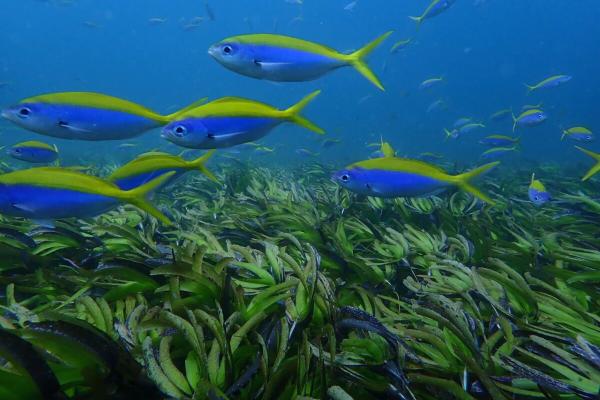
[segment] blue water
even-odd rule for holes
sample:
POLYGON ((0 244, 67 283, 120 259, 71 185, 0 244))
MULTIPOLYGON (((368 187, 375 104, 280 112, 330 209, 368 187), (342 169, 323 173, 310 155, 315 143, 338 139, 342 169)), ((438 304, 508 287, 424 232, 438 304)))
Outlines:
MULTIPOLYGON (((321 153, 320 158, 337 166, 365 158, 370 153, 365 144, 384 138, 392 143, 400 155, 415 156, 424 151, 442 152, 450 160, 474 165, 483 149, 476 141, 486 134, 510 134, 511 121, 495 124, 454 141, 444 142, 443 127, 450 127, 457 117, 470 116, 487 124, 488 115, 500 109, 542 102, 550 120, 540 127, 523 130, 523 146, 518 160, 577 163, 586 158, 573 149, 572 143, 560 141, 560 127, 582 125, 599 130, 600 72, 600 6, 597 0, 488 0, 476 7, 473 0, 460 0, 448 11, 425 22, 418 31, 408 15, 419 15, 428 6, 429 0, 358 0, 353 12, 343 10, 349 0, 305 0, 303 6, 279 0, 208 0, 216 20, 204 20, 195 30, 182 29, 193 17, 207 16, 204 0, 75 0, 69 3, 59 0, 3 0, 0 10, 3 17, 0 26, 0 82, 0 107, 11 105, 23 98, 48 92, 69 91, 97 91, 133 100, 166 114, 201 97, 244 96, 285 108, 316 88, 324 91, 306 110, 305 115, 343 143, 323 151, 315 133, 290 125, 280 127, 260 142, 277 149, 270 159, 275 163, 291 159, 303 160, 294 150, 302 147, 321 153), (345 52, 356 49, 390 29, 396 32, 370 58, 369 64, 387 88, 383 94, 351 68, 343 68, 313 82, 278 84, 251 79, 226 70, 206 54, 209 45, 231 35, 261 32, 285 34, 319 42, 345 52), (535 83, 553 74, 572 74, 573 80, 565 85, 527 96, 523 83, 535 83), (424 93, 418 89, 421 80, 444 75, 445 83, 424 93), (393 42, 412 37, 415 43, 397 54, 388 53, 393 42), (427 106, 440 98, 448 104, 448 109, 427 113, 427 106), (149 18, 166 18, 163 24, 151 25, 149 18)), ((182 150, 159 139, 159 131, 152 131, 135 140, 140 148, 117 151, 119 142, 67 142, 26 132, 4 121, 0 123, 0 146, 27 139, 36 139, 58 144, 66 160, 81 163, 95 163, 130 159, 136 152, 156 147, 175 152, 182 150)), ((598 151, 600 144, 587 146, 598 151)))

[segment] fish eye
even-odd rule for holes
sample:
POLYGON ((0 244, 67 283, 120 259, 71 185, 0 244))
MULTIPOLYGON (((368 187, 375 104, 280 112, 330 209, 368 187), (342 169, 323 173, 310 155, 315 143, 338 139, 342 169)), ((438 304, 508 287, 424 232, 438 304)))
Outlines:
POLYGON ((20 117, 27 118, 31 113, 31 109, 30 109, 26 107, 23 107, 18 110, 18 114, 20 117))
POLYGON ((224 45, 222 51, 223 49, 223 53, 227 55, 231 55, 233 53, 233 49, 232 46, 228 45, 224 45))
POLYGON ((186 126, 178 125, 173 130, 173 131, 177 137, 183 137, 187 132, 187 128, 184 127, 186 126))
POLYGON ((15 153, 20 154, 21 153, 21 149, 14 149, 15 153))
POLYGON ((349 180, 349 176, 346 174, 345 174, 341 176, 342 182, 343 180, 345 182, 349 180))

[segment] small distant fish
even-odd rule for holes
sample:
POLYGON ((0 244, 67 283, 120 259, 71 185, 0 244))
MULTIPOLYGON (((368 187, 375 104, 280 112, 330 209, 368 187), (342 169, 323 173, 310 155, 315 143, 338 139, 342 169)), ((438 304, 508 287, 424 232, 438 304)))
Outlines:
POLYGON ((93 21, 85 21, 84 20, 83 25, 89 28, 96 29, 98 29, 102 27, 101 25, 93 21))
POLYGON ((167 20, 166 18, 156 17, 152 17, 154 18, 149 18, 148 21, 151 25, 157 25, 164 24, 167 20))
POLYGON ((423 15, 416 17, 411 15, 409 18, 417 23, 418 27, 426 19, 428 19, 438 15, 449 9, 457 0, 432 0, 432 1, 422 14, 423 15))
POLYGON ((472 118, 468 117, 460 117, 462 118, 458 118, 453 124, 453 128, 457 128, 457 129, 472 122, 473 120, 472 118))
POLYGON ((564 140, 566 138, 577 141, 589 142, 594 140, 594 136, 592 131, 585 127, 577 126, 563 130, 562 137, 561 135, 561 140, 564 140))
POLYGON ((139 145, 136 143, 122 143, 124 144, 119 144, 118 148, 131 148, 136 147, 139 145))
POLYGON ((188 31, 194 30, 201 26, 204 20, 204 17, 198 16, 191 19, 186 23, 182 25, 183 30, 188 31))
POLYGON ((478 141, 480 144, 492 147, 509 147, 516 144, 520 142, 520 138, 513 137, 502 135, 490 135, 478 141))
POLYGON ((341 143, 341 139, 333 138, 326 138, 321 142, 321 146, 324 148, 328 148, 340 143, 341 143))
POLYGON ((210 21, 216 21, 216 16, 213 10, 210 6, 208 2, 204 2, 205 10, 207 16, 210 21))
POLYGON ((512 109, 503 109, 493 113, 490 117, 490 119, 494 121, 499 121, 510 117, 512 113, 512 109))
POLYGON ((510 147, 495 147, 488 150, 483 153, 482 152, 481 158, 486 159, 497 159, 511 153, 518 151, 518 147, 517 146, 514 146, 510 147))
POLYGON ((314 80, 331 71, 346 66, 352 66, 367 79, 380 89, 384 90, 383 86, 379 80, 365 62, 366 57, 386 39, 393 32, 387 32, 357 51, 349 54, 343 54, 323 45, 288 36, 269 34, 254 34, 231 37, 213 45, 209 49, 209 54, 218 62, 225 67, 237 73, 254 78, 280 82, 294 82, 314 80))
POLYGON ((408 39, 400 40, 395 43, 394 44, 390 49, 390 53, 394 54, 404 49, 412 42, 411 38, 408 39))
POLYGON ((317 157, 319 156, 319 153, 314 152, 309 150, 305 148, 300 148, 295 150, 296 154, 304 156, 317 157))
POLYGON ((596 161, 596 164, 586 173, 582 179, 582 181, 585 181, 589 179, 594 175, 600 172, 600 154, 588 150, 578 146, 575 146, 576 148, 592 158, 596 161))
POLYGON ((528 93, 541 89, 556 87, 568 82, 572 79, 572 76, 566 75, 556 75, 545 79, 538 83, 534 85, 529 85, 525 84, 528 90, 528 93))
POLYGON ((358 2, 359 1, 355 0, 346 5, 343 9, 346 11, 352 12, 356 6, 358 2))
POLYGON ((439 110, 447 109, 446 108, 446 104, 444 100, 440 99, 431 103, 428 107, 426 112, 429 113, 439 110))
POLYGON ((244 98, 230 97, 221 98, 181 113, 170 123, 163 128, 162 137, 169 141, 182 147, 198 149, 211 149, 228 147, 260 139, 269 133, 273 129, 284 122, 291 122, 317 133, 324 134, 323 130, 299 114, 312 100, 319 95, 320 91, 315 91, 305 97, 297 103, 287 109, 281 110, 264 103, 244 98))
POLYGON ((544 111, 537 109, 532 109, 522 112, 517 118, 512 114, 513 122, 513 133, 517 127, 531 127, 536 126, 542 123, 547 120, 548 116, 544 111))
POLYGON ((418 86, 422 90, 428 89, 440 84, 440 83, 444 81, 444 77, 439 77, 435 78, 431 78, 424 81, 418 86))
POLYGON ((271 153, 275 151, 275 148, 271 147, 263 146, 262 146, 255 147, 254 151, 261 153, 271 153))
POLYGON ((484 128, 485 128, 485 125, 481 123, 474 123, 473 122, 463 125, 458 128, 458 131, 460 135, 465 134, 477 129, 484 128))
POLYGON ((535 174, 532 174, 531 181, 528 190, 528 196, 531 202, 536 206, 540 206, 546 203, 551 200, 551 196, 541 181, 535 179, 535 174))
POLYGON ((345 188, 357 193, 370 196, 387 198, 398 197, 412 197, 431 196, 454 186, 469 193, 483 201, 493 205, 494 201, 470 183, 473 179, 497 166, 499 162, 490 163, 465 173, 457 175, 449 175, 438 167, 419 160, 415 160, 393 157, 385 157, 357 162, 333 174, 332 179, 345 188))
POLYGON ((8 154, 15 159, 32 163, 53 163, 58 157, 58 150, 56 146, 49 145, 45 143, 37 141, 25 141, 11 146, 8 150, 8 154))

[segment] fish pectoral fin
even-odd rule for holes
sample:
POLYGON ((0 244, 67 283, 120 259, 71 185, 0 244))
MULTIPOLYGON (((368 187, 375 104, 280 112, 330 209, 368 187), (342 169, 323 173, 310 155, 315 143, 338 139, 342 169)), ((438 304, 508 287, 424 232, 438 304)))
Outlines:
POLYGON ((67 122, 63 121, 59 121, 58 124, 61 128, 64 128, 72 131, 79 132, 83 132, 88 133, 92 131, 86 129, 77 127, 72 125, 67 122))
POLYGON ((374 186, 368 183, 364 185, 369 191, 377 195, 382 195, 383 193, 378 189, 374 186))
POLYGON ((265 62, 258 60, 254 60, 254 64, 266 71, 271 71, 276 70, 282 67, 283 66, 290 65, 290 63, 286 62, 265 62))
POLYGON ((239 132, 219 133, 218 135, 213 133, 209 133, 208 132, 207 137, 211 139, 225 139, 245 134, 245 130, 240 132, 239 132))

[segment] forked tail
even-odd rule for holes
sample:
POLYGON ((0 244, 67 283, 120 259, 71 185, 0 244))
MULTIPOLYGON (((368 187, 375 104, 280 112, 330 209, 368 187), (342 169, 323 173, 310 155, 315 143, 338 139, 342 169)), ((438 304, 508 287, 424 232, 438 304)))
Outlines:
POLYGON ((211 180, 217 183, 219 182, 215 175, 206 167, 206 163, 210 157, 214 154, 215 150, 213 149, 204 154, 200 157, 190 162, 190 165, 194 168, 198 170, 211 180))
POLYGON ((469 193, 483 201, 493 206, 495 203, 491 198, 482 192, 476 187, 471 184, 471 181, 475 178, 485 173, 501 163, 497 161, 482 166, 475 169, 459 175, 453 176, 453 182, 461 189, 469 193))
POLYGON ((388 37, 394 32, 388 31, 359 50, 346 56, 346 60, 366 78, 381 90, 385 90, 382 84, 366 63, 366 57, 388 37))
POLYGON ((154 179, 147 183, 129 191, 121 191, 121 195, 119 196, 123 201, 128 202, 145 211, 167 225, 171 225, 171 221, 159 210, 147 200, 147 196, 153 191, 167 182, 176 173, 173 171, 164 174, 154 179))
POLYGON ((593 158, 596 162, 596 163, 585 175, 582 179, 582 181, 585 181, 589 179, 594 175, 599 172, 600 172, 600 154, 588 150, 578 146, 574 146, 579 150, 581 151, 585 154, 593 158))
POLYGON ((324 130, 301 115, 300 114, 305 107, 317 96, 322 92, 318 90, 311 93, 305 97, 297 103, 283 112, 290 121, 319 134, 325 134, 324 130))

